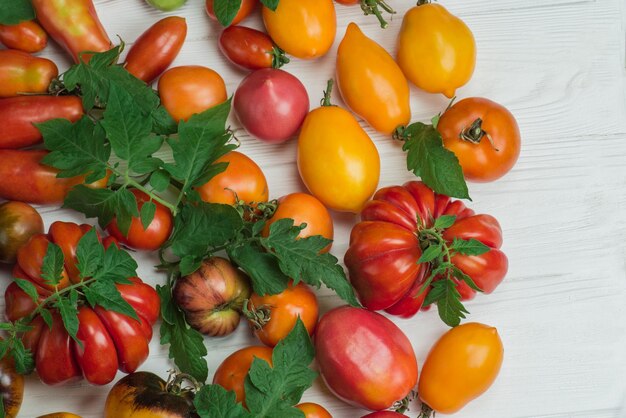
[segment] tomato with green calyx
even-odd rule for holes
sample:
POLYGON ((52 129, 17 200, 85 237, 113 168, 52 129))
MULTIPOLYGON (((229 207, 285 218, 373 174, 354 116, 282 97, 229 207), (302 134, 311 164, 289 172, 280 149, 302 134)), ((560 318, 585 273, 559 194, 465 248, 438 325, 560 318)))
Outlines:
POLYGON ((44 49, 47 45, 47 34, 37 22, 33 21, 24 21, 15 25, 0 25, 0 43, 4 44, 9 49, 15 49, 30 53, 35 53, 44 49))
POLYGON ((250 70, 255 70, 265 68, 279 68, 290 61, 279 47, 276 46, 268 35, 258 30, 241 26, 230 26, 223 30, 219 38, 219 48, 229 61, 243 69, 250 70))
POLYGON ((13 97, 26 93, 46 93, 52 80, 58 76, 58 68, 51 60, 40 57, 36 57, 23 51, 7 49, 8 50, 0 50, 0 98, 13 97))
POLYGON ((10 201, 0 204, 0 262, 5 263, 14 263, 16 259, 18 249, 28 241, 34 234, 41 234, 45 231, 43 221, 40 215, 32 206, 21 202, 10 201))

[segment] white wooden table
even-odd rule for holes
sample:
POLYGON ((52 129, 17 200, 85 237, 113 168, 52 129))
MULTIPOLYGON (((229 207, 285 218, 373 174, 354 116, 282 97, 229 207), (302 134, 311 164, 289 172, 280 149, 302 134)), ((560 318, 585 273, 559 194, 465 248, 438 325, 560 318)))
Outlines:
MULTIPOLYGON (((472 320, 497 326, 505 344, 505 362, 499 378, 489 392, 456 415, 465 418, 605 418, 626 417, 622 405, 626 399, 626 141, 625 0, 441 0, 443 4, 466 21, 474 33, 478 44, 478 64, 471 83, 458 91, 458 97, 483 96, 503 103, 517 116, 524 137, 520 161, 510 174, 494 184, 470 184, 475 209, 496 215, 504 228, 505 249, 510 261, 509 275, 493 295, 477 297, 469 306, 472 320)), ((399 14, 383 32, 373 17, 363 17, 359 8, 337 6, 339 24, 336 44, 327 56, 315 62, 295 60, 285 68, 299 77, 307 87, 312 104, 316 104, 328 78, 333 76, 336 47, 350 21, 358 22, 366 34, 393 52, 403 13, 414 4, 414 0, 390 0, 399 14)), ((33 375, 28 379, 21 417, 31 417, 55 411, 70 411, 86 417, 100 417, 108 388, 81 383, 62 387, 46 387, 33 375)), ((175 65, 198 64, 211 67, 223 76, 232 94, 244 74, 233 70, 217 49, 218 26, 205 15, 202 0, 192 0, 175 14, 187 17, 189 36, 175 65)), ((295 142, 271 147, 242 134, 242 151, 255 159, 267 174, 272 198, 302 189, 295 163, 295 142)), ((97 10, 112 39, 118 34, 129 44, 149 26, 165 16, 138 0, 96 0, 97 10)), ((407 320, 393 319, 409 335, 421 364, 436 338, 447 329, 432 311, 407 320)), ((397 144, 366 127, 378 146, 382 162, 381 186, 401 183, 413 177, 404 168, 404 156, 397 144)), ((207 339, 210 374, 231 351, 255 342, 246 326, 241 325, 235 334, 224 339, 207 339)), ((358 417, 363 414, 331 396, 320 381, 303 398, 325 405, 336 417, 358 417)), ((413 120, 427 120, 446 106, 447 99, 412 90, 413 120)), ((357 217, 337 214, 334 253, 342 259, 350 229, 357 217)), ((150 358, 141 368, 167 376, 167 351, 153 339, 150 358)), ((164 279, 151 269, 156 260, 139 254, 141 278, 155 285, 164 279)), ((56 219, 83 220, 73 212, 41 208, 47 225, 56 219)), ((65 54, 53 45, 44 52, 64 69, 70 64, 65 54)), ((340 302, 324 290, 319 297, 324 311, 340 302)), ((261 27, 258 16, 245 22, 249 26, 261 27)))

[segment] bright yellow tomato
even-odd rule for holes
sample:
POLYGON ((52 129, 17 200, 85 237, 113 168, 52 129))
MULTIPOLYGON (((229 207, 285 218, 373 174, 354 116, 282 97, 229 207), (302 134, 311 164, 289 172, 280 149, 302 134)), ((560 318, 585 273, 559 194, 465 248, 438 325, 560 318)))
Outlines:
POLYGON ((408 83, 402 71, 386 50, 365 35, 356 24, 350 23, 343 39, 338 49, 337 58, 337 83, 342 96, 347 105, 357 114, 367 121, 373 128, 382 133, 390 134, 400 125, 405 125, 409 123, 411 115, 410 108, 410 92, 408 83))
POLYGON ((412 8, 405 14, 398 40, 397 62, 408 79, 418 87, 430 93, 442 93, 450 98, 454 96, 456 89, 466 84, 470 79, 474 70, 476 58, 476 45, 472 32, 462 20, 449 13, 446 8, 438 4, 423 4, 412 8))
POLYGON ((334 4, 333 0, 280 0, 277 9, 274 11, 264 6, 262 14, 264 23, 268 33, 275 43, 290 55, 303 59, 313 59, 322 56, 328 52, 334 41, 336 33, 336 17, 334 4))

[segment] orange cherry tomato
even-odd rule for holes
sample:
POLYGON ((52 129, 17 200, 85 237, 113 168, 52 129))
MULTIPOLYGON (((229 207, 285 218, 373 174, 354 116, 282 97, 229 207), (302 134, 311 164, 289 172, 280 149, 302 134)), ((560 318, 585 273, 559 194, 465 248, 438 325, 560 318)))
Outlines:
POLYGON ((248 308, 249 312, 248 318, 254 329, 255 335, 266 345, 273 347, 281 340, 286 337, 293 328, 299 316, 311 336, 318 321, 319 309, 316 295, 309 286, 302 282, 294 286, 291 281, 286 290, 278 294, 261 296, 255 293, 251 295, 248 308))
POLYGON ((272 349, 268 347, 258 346, 252 346, 238 350, 226 358, 217 369, 213 378, 213 384, 218 384, 227 390, 235 392, 237 402, 241 402, 245 405, 245 395, 244 384, 246 376, 255 358, 267 361, 272 366, 272 349))
MULTIPOLYGON (((235 16, 233 20, 229 26, 233 26, 236 25, 250 15, 255 9, 259 0, 242 0, 239 10, 235 16)), ((206 0, 206 9, 208 16, 212 19, 217 21, 217 19, 214 10, 214 0, 206 0)))
POLYGON ((211 203, 217 203, 233 205, 239 201, 247 203, 256 202, 264 202, 268 200, 268 185, 265 176, 259 166, 251 159, 242 153, 235 151, 231 151, 217 160, 216 163, 228 163, 226 170, 211 179, 203 185, 198 187, 197 190, 202 200, 211 203))
POLYGON ((19 50, 30 53, 38 52, 42 50, 46 47, 48 38, 46 33, 40 25, 34 21, 25 21, 15 25, 0 25, 0 43, 4 44, 7 48, 19 50))
POLYGON ((45 58, 37 57, 25 52, 16 50, 0 50, 0 98, 17 96, 22 93, 46 93, 51 82, 58 74, 58 67, 50 60, 45 58))
POLYGON ((305 418, 332 418, 332 415, 325 408, 318 404, 314 403, 302 403, 295 406, 299 409, 304 413, 305 418))
POLYGON ((202 112, 227 100, 226 88, 222 77, 212 69, 201 66, 181 66, 169 69, 160 78, 158 84, 158 91, 163 105, 172 117, 177 121, 189 119, 194 114, 202 112))

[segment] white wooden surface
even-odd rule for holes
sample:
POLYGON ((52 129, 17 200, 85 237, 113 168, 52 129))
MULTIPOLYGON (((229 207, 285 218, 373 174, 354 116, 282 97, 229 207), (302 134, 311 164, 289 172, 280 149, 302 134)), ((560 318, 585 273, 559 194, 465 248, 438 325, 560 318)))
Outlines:
MULTIPOLYGON (((626 401, 626 220, 626 89, 625 50, 626 2, 622 0, 441 0, 443 4, 466 21, 476 36, 479 51, 476 72, 470 84, 458 91, 458 97, 485 96, 505 104, 517 117, 523 134, 523 147, 519 163, 509 175, 494 184, 472 184, 473 208, 495 215, 504 227, 505 249, 510 261, 509 276, 492 296, 480 296, 469 304, 471 319, 497 326, 505 344, 505 362, 499 378, 489 392, 456 415, 465 418, 605 418, 626 417, 622 404, 626 401)), ((339 25, 336 44, 327 56, 315 62, 294 60, 286 69, 303 80, 315 105, 329 77, 333 76, 336 47, 349 21, 356 21, 367 34, 393 52, 403 12, 413 5, 414 0, 390 0, 399 13, 386 31, 380 30, 374 18, 361 16, 359 7, 337 7, 339 25)), ((29 417, 60 410, 75 412, 85 417, 100 417, 108 388, 79 384, 54 388, 43 386, 35 376, 28 378, 22 416, 29 417)), ((217 26, 205 16, 202 0, 189 0, 187 5, 173 14, 186 16, 190 34, 175 64, 202 64, 222 73, 231 94, 244 74, 233 70, 216 48, 217 26)), ((295 142, 273 147, 240 134, 243 151, 255 159, 267 174, 272 198, 302 189, 295 166, 295 142)), ((111 37, 119 34, 129 45, 148 26, 165 16, 137 0, 96 0, 96 8, 111 37)), ((420 364, 436 338, 447 329, 431 311, 407 320, 394 319, 412 340, 420 364)), ((375 140, 382 158, 381 186, 401 183, 413 177, 404 170, 404 157, 397 144, 367 129, 375 140)), ((210 372, 234 349, 254 342, 247 327, 242 324, 235 334, 224 339, 206 339, 210 372)), ((331 396, 318 381, 305 395, 305 400, 322 403, 337 417, 358 417, 363 414, 331 396)), ((446 99, 412 90, 413 119, 425 120, 446 106, 446 99)), ((161 348, 156 337, 151 344, 151 356, 142 368, 165 376, 169 367, 166 348, 161 348)), ((355 217, 337 214, 334 253, 342 258, 355 217)), ((156 260, 141 254, 141 277, 154 284, 164 279, 151 268, 156 260)), ((56 219, 81 220, 77 214, 42 207, 47 226, 56 219)), ((70 63, 60 49, 53 45, 43 53, 64 68, 70 63)), ((322 290, 319 298, 324 311, 338 303, 337 298, 322 290)), ((244 22, 260 28, 259 17, 244 22)))

